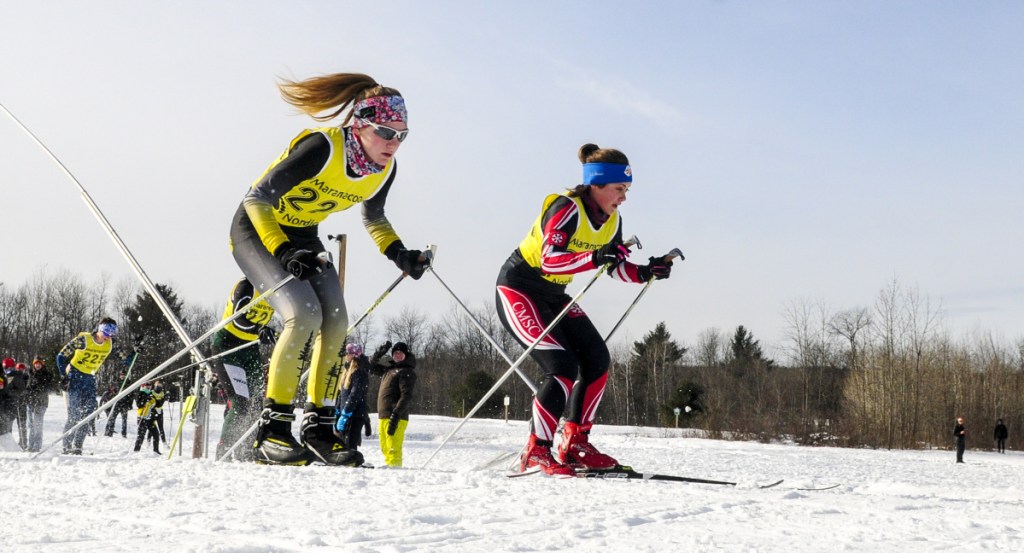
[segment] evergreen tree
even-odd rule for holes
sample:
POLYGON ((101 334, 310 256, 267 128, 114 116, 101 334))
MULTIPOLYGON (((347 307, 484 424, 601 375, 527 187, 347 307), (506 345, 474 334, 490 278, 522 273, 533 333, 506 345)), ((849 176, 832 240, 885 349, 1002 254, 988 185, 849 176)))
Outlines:
MULTIPOLYGON (((135 345, 139 350, 139 355, 132 370, 130 382, 142 376, 179 351, 184 345, 154 299, 146 291, 139 291, 132 302, 123 309, 125 321, 119 321, 120 335, 117 339, 118 347, 130 349, 135 345)), ((183 304, 176 293, 171 287, 161 284, 154 285, 179 321, 182 321, 183 304)), ((186 355, 164 372, 170 372, 175 368, 192 363, 191 357, 186 355)), ((118 370, 123 378, 123 372, 119 366, 118 370)), ((181 378, 191 378, 187 374, 181 378)), ((121 385, 120 379, 116 384, 121 385)))
MULTIPOLYGON (((493 376, 481 369, 468 374, 461 383, 451 391, 451 398, 457 409, 461 412, 464 405, 465 411, 464 416, 484 395, 494 384, 496 380, 493 376)), ((475 416, 494 418, 502 416, 503 408, 503 401, 500 393, 494 393, 477 412, 475 416)))
POLYGON ((670 421, 675 422, 675 408, 680 409, 679 422, 681 427, 691 426, 693 421, 705 411, 704 400, 705 389, 700 383, 689 381, 676 387, 666 404, 662 406, 660 412, 663 421, 670 421))
POLYGON ((731 357, 728 364, 729 368, 736 376, 741 377, 751 370, 761 368, 770 370, 774 366, 774 361, 764 357, 760 343, 743 325, 739 325, 730 344, 731 357))
POLYGON ((669 378, 673 370, 682 359, 687 350, 672 339, 664 322, 660 322, 639 341, 633 342, 632 361, 633 371, 629 387, 631 404, 630 411, 635 414, 637 423, 642 424, 651 422, 658 415, 657 411, 667 393, 669 378))

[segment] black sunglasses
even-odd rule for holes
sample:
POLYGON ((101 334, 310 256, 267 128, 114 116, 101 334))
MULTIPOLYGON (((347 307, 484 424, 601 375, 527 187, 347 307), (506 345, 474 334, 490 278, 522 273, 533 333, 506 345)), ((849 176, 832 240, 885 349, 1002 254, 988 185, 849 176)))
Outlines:
POLYGON ((403 142, 408 135, 409 129, 399 130, 383 125, 375 123, 367 119, 363 119, 363 122, 372 127, 374 134, 386 141, 389 141, 396 138, 399 142, 403 142))

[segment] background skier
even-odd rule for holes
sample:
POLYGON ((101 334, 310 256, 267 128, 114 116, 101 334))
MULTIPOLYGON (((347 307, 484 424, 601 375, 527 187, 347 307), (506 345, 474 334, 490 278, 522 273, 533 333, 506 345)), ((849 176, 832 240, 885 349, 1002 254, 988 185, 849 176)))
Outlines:
MULTIPOLYGON (((215 360, 214 365, 219 387, 226 399, 226 407, 220 440, 217 445, 217 458, 221 458, 228 447, 232 446, 258 419, 266 389, 266 380, 258 344, 253 344, 215 360)), ((214 334, 212 338, 212 353, 218 354, 258 341, 271 346, 276 338, 274 331, 268 326, 274 314, 273 308, 265 301, 261 300, 242 315, 214 334)), ((256 293, 250 281, 243 277, 233 286, 223 314, 224 319, 231 317, 234 313, 248 305, 256 293)), ((251 460, 252 448, 235 448, 235 456, 251 460)))
MULTIPOLYGON (((118 328, 116 322, 110 318, 102 318, 94 332, 82 332, 65 345, 57 355, 57 365, 61 375, 62 387, 68 391, 67 406, 68 417, 65 427, 65 433, 97 409, 96 379, 95 375, 111 352, 114 338, 117 334, 118 328)), ((66 435, 63 440, 64 453, 80 455, 86 434, 90 430, 87 424, 66 435)), ((122 360, 127 367, 136 353, 122 352, 122 360)))
POLYGON ((148 383, 143 383, 138 391, 135 395, 135 399, 137 408, 137 436, 133 451, 139 452, 147 436, 152 439, 153 447, 153 451, 158 454, 160 453, 159 446, 159 438, 154 419, 154 409, 158 402, 162 402, 162 395, 158 398, 154 393, 152 386, 148 383))

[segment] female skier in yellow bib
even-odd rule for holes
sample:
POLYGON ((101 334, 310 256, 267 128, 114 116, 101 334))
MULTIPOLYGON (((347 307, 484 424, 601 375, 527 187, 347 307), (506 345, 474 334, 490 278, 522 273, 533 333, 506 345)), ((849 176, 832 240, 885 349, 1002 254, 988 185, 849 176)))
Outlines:
POLYGON ((318 255, 326 250, 318 236, 318 224, 331 214, 362 203, 362 222, 381 252, 416 280, 428 266, 420 251, 407 249, 384 214, 384 203, 396 177, 395 153, 408 133, 406 102, 397 90, 380 85, 369 76, 360 74, 332 74, 278 85, 284 100, 320 122, 344 115, 341 126, 306 129, 251 187, 231 221, 232 254, 248 280, 258 289, 268 289, 291 273, 298 277, 269 298, 270 305, 283 317, 284 327, 270 359, 266 398, 254 447, 254 459, 260 463, 302 465, 315 461, 335 465, 361 465, 362 455, 346 447, 334 433, 336 381, 330 374, 344 353, 348 316, 336 269, 318 255), (293 401, 305 362, 310 370, 299 444, 292 435, 293 401))
MULTIPOLYGON (((670 275, 672 262, 664 258, 651 257, 648 264, 639 266, 625 260, 631 251, 623 243, 618 207, 626 201, 626 194, 632 182, 632 172, 627 158, 621 151, 586 144, 579 149, 579 158, 583 165, 583 182, 566 193, 548 195, 530 232, 501 268, 497 282, 496 301, 499 317, 506 328, 526 347, 535 341, 571 299, 564 291, 574 274, 605 267, 615 279, 642 284, 652 278, 663 279, 670 275)), ((536 467, 551 475, 572 475, 575 468, 614 468, 618 461, 589 444, 589 433, 606 384, 610 355, 600 335, 588 317, 577 304, 567 314, 530 354, 545 372, 534 400, 529 442, 521 460, 521 471, 536 467), (567 408, 557 461, 550 452, 559 418, 567 408)))

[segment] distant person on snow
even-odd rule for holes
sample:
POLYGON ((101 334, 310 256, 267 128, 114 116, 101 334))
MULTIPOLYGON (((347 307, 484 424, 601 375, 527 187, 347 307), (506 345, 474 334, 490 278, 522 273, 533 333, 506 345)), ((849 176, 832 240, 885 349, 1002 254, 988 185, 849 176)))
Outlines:
POLYGON ((370 360, 370 371, 374 374, 382 377, 378 395, 378 429, 380 441, 380 447, 387 465, 391 467, 403 467, 403 444, 413 400, 413 393, 417 376, 415 372, 416 359, 405 342, 396 342, 392 348, 391 342, 387 342, 378 349, 370 360), (389 347, 391 355, 387 355, 389 347))
MULTIPOLYGON (((127 437, 127 428, 128 412, 132 409, 134 401, 134 394, 129 393, 120 398, 110 409, 104 431, 104 436, 111 437, 115 435, 117 419, 121 417, 121 433, 122 437, 127 437)), ((113 391, 109 398, 116 396, 119 392, 114 385, 110 391, 113 391)), ((124 375, 121 379, 124 380, 124 375)))
POLYGON ((330 465, 361 465, 363 456, 346 448, 334 432, 337 379, 330 374, 337 369, 344 352, 348 315, 336 269, 319 256, 326 251, 318 235, 318 225, 331 214, 362 204, 362 223, 381 252, 401 270, 418 280, 429 264, 420 250, 408 250, 384 214, 384 205, 397 173, 394 155, 408 133, 408 115, 404 99, 397 90, 379 84, 367 75, 346 73, 321 76, 297 82, 286 81, 278 86, 285 101, 321 122, 343 115, 341 125, 304 130, 250 188, 232 219, 230 234, 233 256, 243 273, 257 289, 268 289, 292 273, 296 278, 267 299, 284 320, 284 327, 271 356, 264 409, 253 448, 256 462, 271 464, 304 465, 315 460, 330 465), (301 373, 308 362, 309 376, 299 443, 292 435, 293 403, 301 373))
POLYGON ((16 361, 12 358, 5 358, 2 362, 2 368, 0 368, 0 436, 7 436, 11 440, 10 445, 2 444, 7 449, 17 451, 18 446, 11 435, 13 428, 13 422, 17 416, 15 400, 9 387, 10 382, 7 375, 8 369, 12 370, 16 365, 16 361))
POLYGON ((37 452, 42 448, 44 415, 48 407, 48 395, 55 390, 55 382, 54 373, 46 367, 43 357, 37 355, 34 359, 29 375, 28 390, 26 395, 29 432, 28 451, 37 452))
POLYGON ((965 440, 967 435, 967 431, 964 420, 961 416, 956 419, 956 424, 953 431, 953 435, 956 440, 956 463, 963 463, 963 456, 965 449, 965 440))
POLYGON ((159 445, 159 437, 155 422, 155 409, 158 403, 162 404, 164 394, 157 395, 150 383, 143 383, 135 396, 137 411, 137 436, 134 448, 135 453, 139 451, 147 436, 152 440, 154 453, 160 454, 159 445))
MULTIPOLYGON (((585 143, 577 154, 583 166, 582 183, 565 193, 547 195, 528 234, 502 266, 497 279, 496 304, 499 317, 507 330, 524 346, 531 345, 572 298, 564 292, 575 274, 596 269, 605 270, 617 280, 636 283, 669 277, 672 263, 664 258, 651 257, 647 265, 636 265, 627 261, 630 250, 623 242, 619 206, 624 203, 633 179, 627 157, 620 151, 585 143)), ((582 309, 576 304, 531 353, 532 358, 542 367, 544 374, 533 402, 533 415, 529 440, 519 466, 522 471, 536 467, 552 475, 572 475, 576 468, 612 468, 619 465, 614 458, 597 450, 589 441, 589 434, 606 385, 610 356, 603 339, 582 309), (566 421, 558 450, 559 460, 553 457, 551 451, 558 422, 563 413, 566 421)))
POLYGON ((153 394, 156 401, 153 410, 153 415, 154 427, 161 443, 167 444, 164 428, 164 412, 163 408, 166 400, 166 392, 161 381, 155 381, 153 388, 153 394))
MULTIPOLYGON (((97 409, 96 374, 112 350, 113 339, 117 334, 118 328, 116 322, 110 318, 102 318, 94 332, 82 332, 64 346, 57 355, 57 365, 61 375, 61 386, 68 392, 67 405, 68 418, 65 427, 65 433, 97 409)), ((88 424, 63 437, 64 454, 80 455, 86 434, 89 430, 88 424)), ((121 357, 125 366, 129 366, 137 352, 133 350, 121 352, 121 357)))
POLYGON ((1008 430, 1002 419, 997 419, 997 423, 994 430, 994 437, 997 447, 997 452, 1001 453, 1005 453, 1005 442, 1008 437, 1008 430))
POLYGON ((343 360, 343 371, 340 377, 337 420, 335 431, 346 447, 353 450, 357 450, 361 444, 364 428, 367 436, 371 436, 371 429, 366 398, 369 382, 369 360, 364 354, 362 345, 357 343, 349 343, 346 347, 346 353, 343 360))
POLYGON ((18 424, 18 445, 23 450, 28 449, 28 407, 27 409, 29 378, 27 367, 24 363, 18 362, 8 369, 5 368, 7 379, 7 389, 11 402, 14 418, 18 424))
MULTIPOLYGON (((258 420, 266 390, 266 381, 261 358, 259 344, 272 345, 276 339, 273 329, 267 326, 273 318, 274 309, 263 299, 212 336, 212 352, 217 355, 247 344, 252 344, 218 359, 213 362, 219 386, 227 401, 220 440, 217 445, 217 459, 221 458, 232 445, 258 420)), ((249 304, 257 294, 250 281, 243 277, 233 285, 222 319, 227 319, 249 304)), ((252 447, 237 447, 233 453, 237 459, 252 460, 252 447)))

